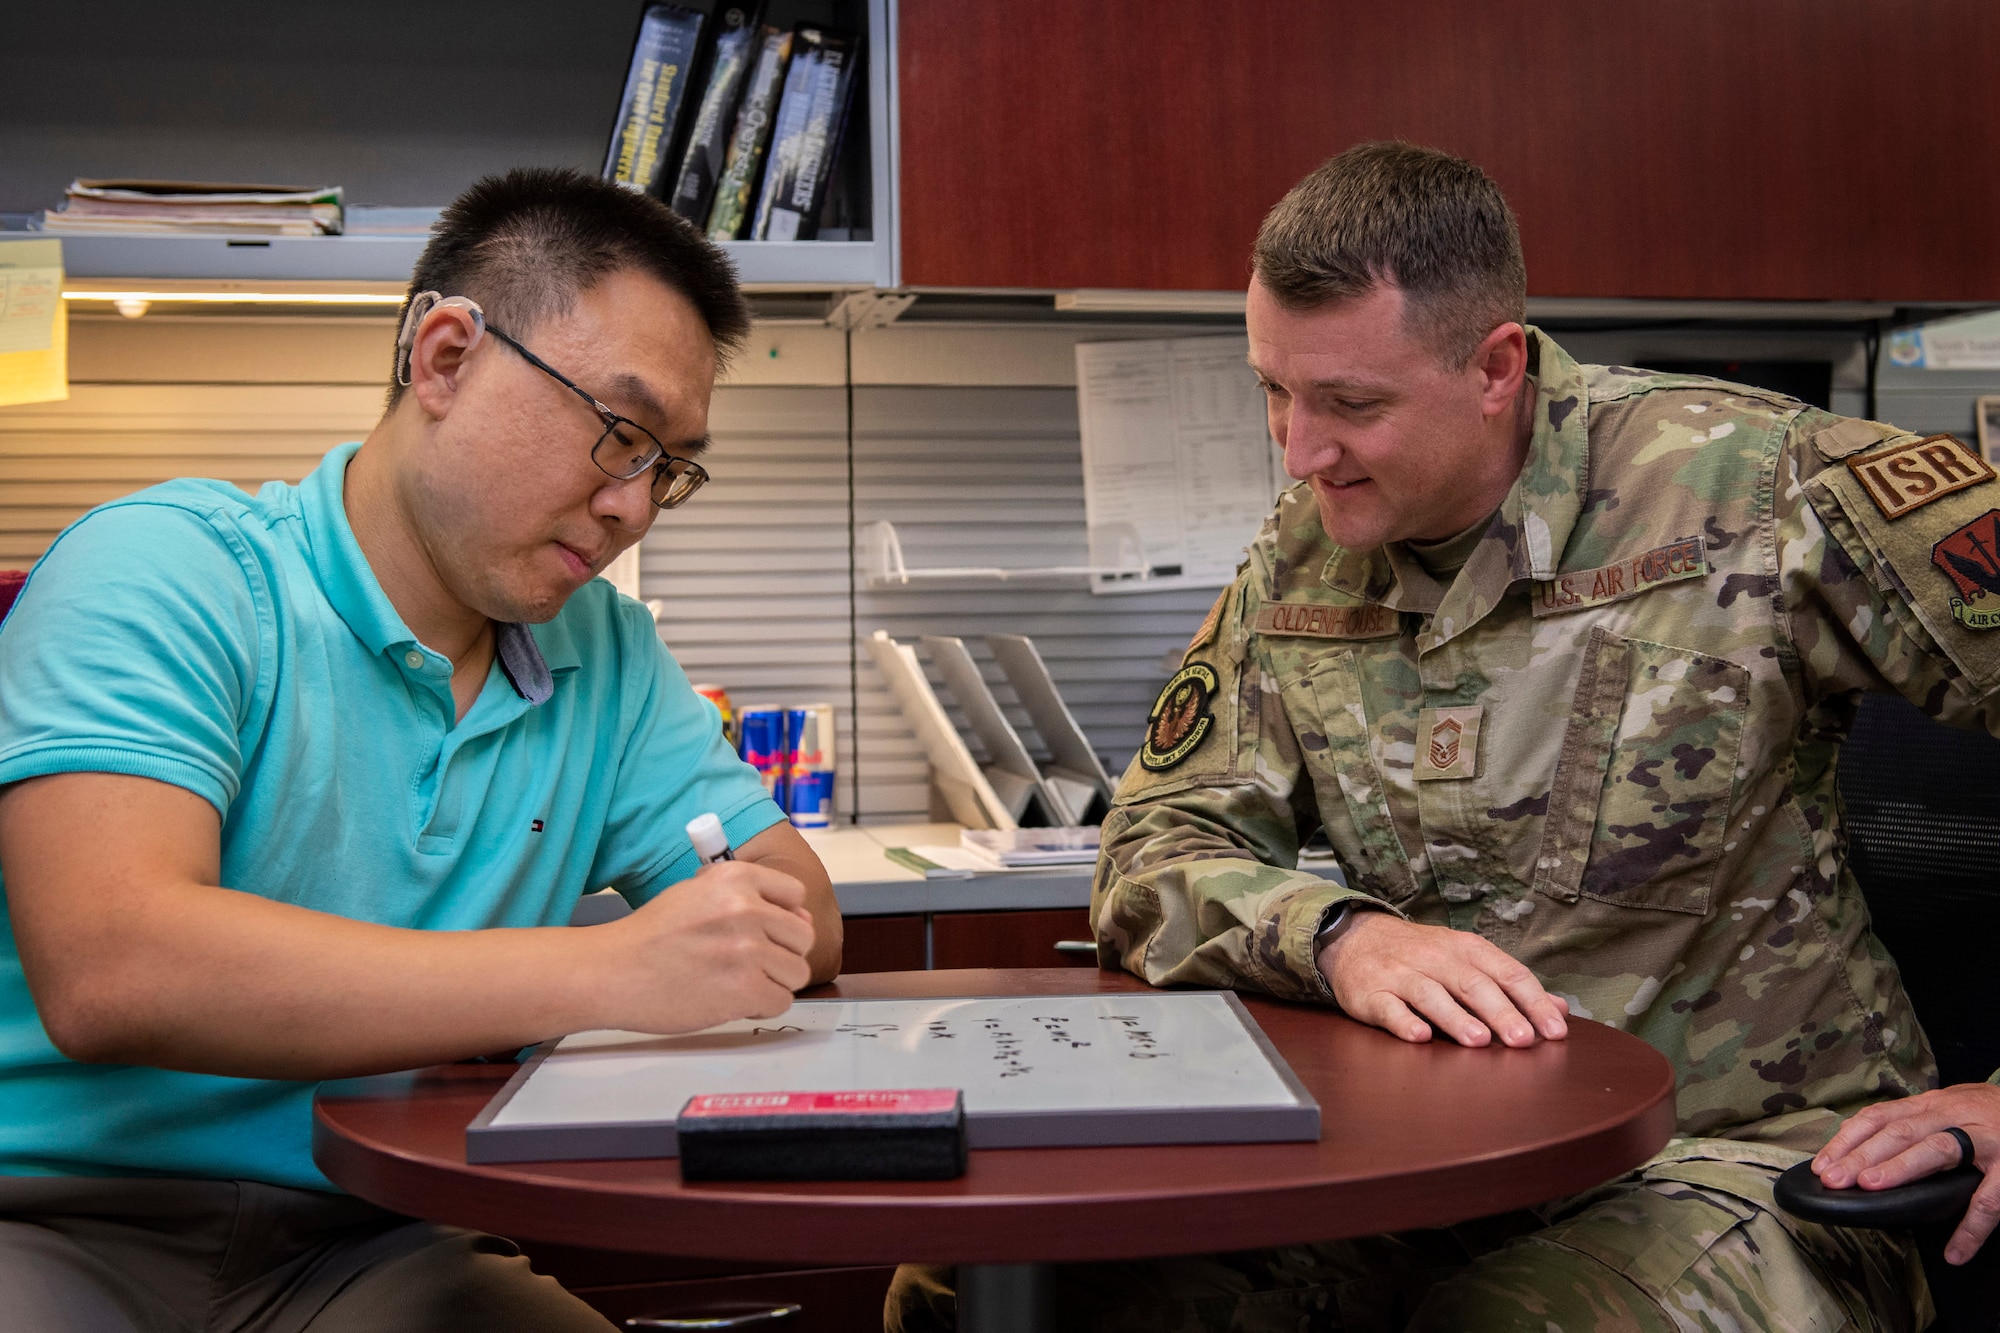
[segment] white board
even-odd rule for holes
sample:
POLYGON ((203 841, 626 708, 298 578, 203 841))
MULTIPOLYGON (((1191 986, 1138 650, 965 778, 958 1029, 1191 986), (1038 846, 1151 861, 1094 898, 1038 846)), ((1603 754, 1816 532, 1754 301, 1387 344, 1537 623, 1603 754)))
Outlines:
POLYGON ((1263 395, 1247 362, 1247 336, 1228 336, 1079 344, 1075 347, 1087 525, 1094 531, 1126 526, 1138 534, 1141 563, 1153 576, 1144 580, 1114 575, 1093 577, 1091 590, 1102 593, 1225 586, 1286 481, 1278 451, 1269 434, 1263 395))
POLYGON ((583 1032, 544 1047, 467 1127, 467 1159, 473 1163, 676 1155, 675 1117, 690 1097, 709 1093, 954 1088, 963 1090, 969 1143, 973 1148, 1317 1140, 1320 1110, 1234 995, 1223 991, 1010 997, 801 1001, 779 1019, 734 1022, 691 1034, 664 1037, 613 1031, 583 1032))

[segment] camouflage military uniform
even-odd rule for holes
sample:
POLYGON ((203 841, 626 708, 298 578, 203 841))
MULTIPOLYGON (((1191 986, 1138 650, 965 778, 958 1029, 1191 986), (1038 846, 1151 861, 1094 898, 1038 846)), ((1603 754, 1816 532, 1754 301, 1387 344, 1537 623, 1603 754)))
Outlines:
MULTIPOLYGON (((1911 1328, 1929 1316, 1915 1262, 1898 1236, 1810 1228, 1774 1211, 1769 1183, 1864 1103, 1931 1087, 1935 1068, 1894 966, 1872 935, 1840 830, 1834 763, 1863 688, 1894 688, 1940 719, 1996 731, 2000 716, 2000 484, 1966 446, 1823 413, 1777 395, 1695 378, 1576 364, 1544 335, 1532 334, 1535 428, 1523 472, 1458 574, 1442 587, 1405 546, 1345 551, 1328 541, 1307 486, 1287 491, 1161 698, 1105 829, 1093 905, 1102 957, 1160 985, 1236 986, 1331 1003, 1311 942, 1332 909, 1357 898, 1426 924, 1476 931, 1528 965, 1574 1012, 1636 1033, 1667 1055, 1678 1071, 1678 1139, 1632 1177, 1535 1212, 1537 1232, 1463 1246, 1411 1328, 1911 1328), (1300 838, 1323 826, 1349 879, 1345 889, 1294 869, 1300 838)), ((1262 1279, 1218 1266, 1208 1292, 1292 1290, 1269 1318, 1226 1300, 1187 1320, 1196 1327, 1401 1327, 1400 1317, 1334 1319, 1342 1276, 1360 1252, 1352 1242, 1275 1255, 1262 1279)), ((1186 1290, 1204 1265, 1178 1261, 1145 1291, 1186 1290)))

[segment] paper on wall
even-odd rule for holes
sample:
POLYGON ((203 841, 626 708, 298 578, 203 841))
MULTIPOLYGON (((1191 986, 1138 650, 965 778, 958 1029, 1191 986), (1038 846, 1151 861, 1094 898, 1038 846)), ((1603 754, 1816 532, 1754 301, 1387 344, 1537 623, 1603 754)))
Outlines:
POLYGON ((1247 337, 1229 336, 1077 344, 1076 352, 1087 522, 1094 533, 1122 528, 1137 532, 1147 579, 1104 574, 1093 579, 1092 591, 1101 593, 1226 586, 1285 479, 1268 427, 1262 394, 1247 364, 1247 337))
POLYGON ((61 300, 62 271, 61 267, 0 268, 0 353, 46 351, 52 347, 57 311, 61 300))
POLYGON ((2000 368, 2000 312, 1988 312, 1939 320, 1892 332, 1887 349, 1890 363, 1900 368, 1938 370, 1975 370, 2000 368))

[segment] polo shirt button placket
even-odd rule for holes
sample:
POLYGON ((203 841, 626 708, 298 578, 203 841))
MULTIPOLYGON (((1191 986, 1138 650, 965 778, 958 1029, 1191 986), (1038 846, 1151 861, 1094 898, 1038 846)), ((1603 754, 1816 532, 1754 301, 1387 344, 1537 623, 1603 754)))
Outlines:
POLYGON ((425 657, 420 651, 412 649, 404 655, 404 661, 407 667, 413 671, 421 669, 425 662, 425 657))

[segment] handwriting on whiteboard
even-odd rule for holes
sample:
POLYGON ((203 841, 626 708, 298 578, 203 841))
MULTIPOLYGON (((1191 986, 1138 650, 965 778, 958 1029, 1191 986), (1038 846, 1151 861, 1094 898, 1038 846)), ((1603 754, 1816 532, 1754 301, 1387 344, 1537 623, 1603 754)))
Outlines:
POLYGON ((700 1093, 938 1087, 962 1089, 968 1114, 1159 1108, 1177 1115, 1194 1106, 1219 1109, 1296 1104, 1296 1100, 1226 996, 1211 993, 1169 992, 1089 995, 797 1001, 781 1018, 743 1021, 677 1036, 595 1031, 566 1038, 495 1117, 495 1125, 639 1122, 700 1093))
MULTIPOLYGON (((999 1066, 999 1078, 1019 1077, 1033 1072, 1031 1038, 1037 1034, 1053 1045, 1077 1051, 1094 1045, 1074 1031, 1075 1016, 1064 1014, 1029 1014, 1025 1025, 997 1018, 981 1019, 974 1028, 991 1045, 991 1060, 999 1066)), ((1125 1057, 1137 1060, 1153 1060, 1171 1055, 1138 1016, 1127 1014, 1098 1014, 1098 1021, 1112 1025, 1112 1032, 1123 1041, 1125 1057)), ((835 1034, 863 1040, 877 1040, 903 1030, 899 1024, 847 1022, 831 1028, 835 1034)), ((923 1040, 954 1040, 960 1035, 949 1018, 933 1020, 920 1026, 923 1040)), ((802 1030, 796 1027, 773 1029, 760 1027, 750 1030, 756 1034, 802 1030)))

